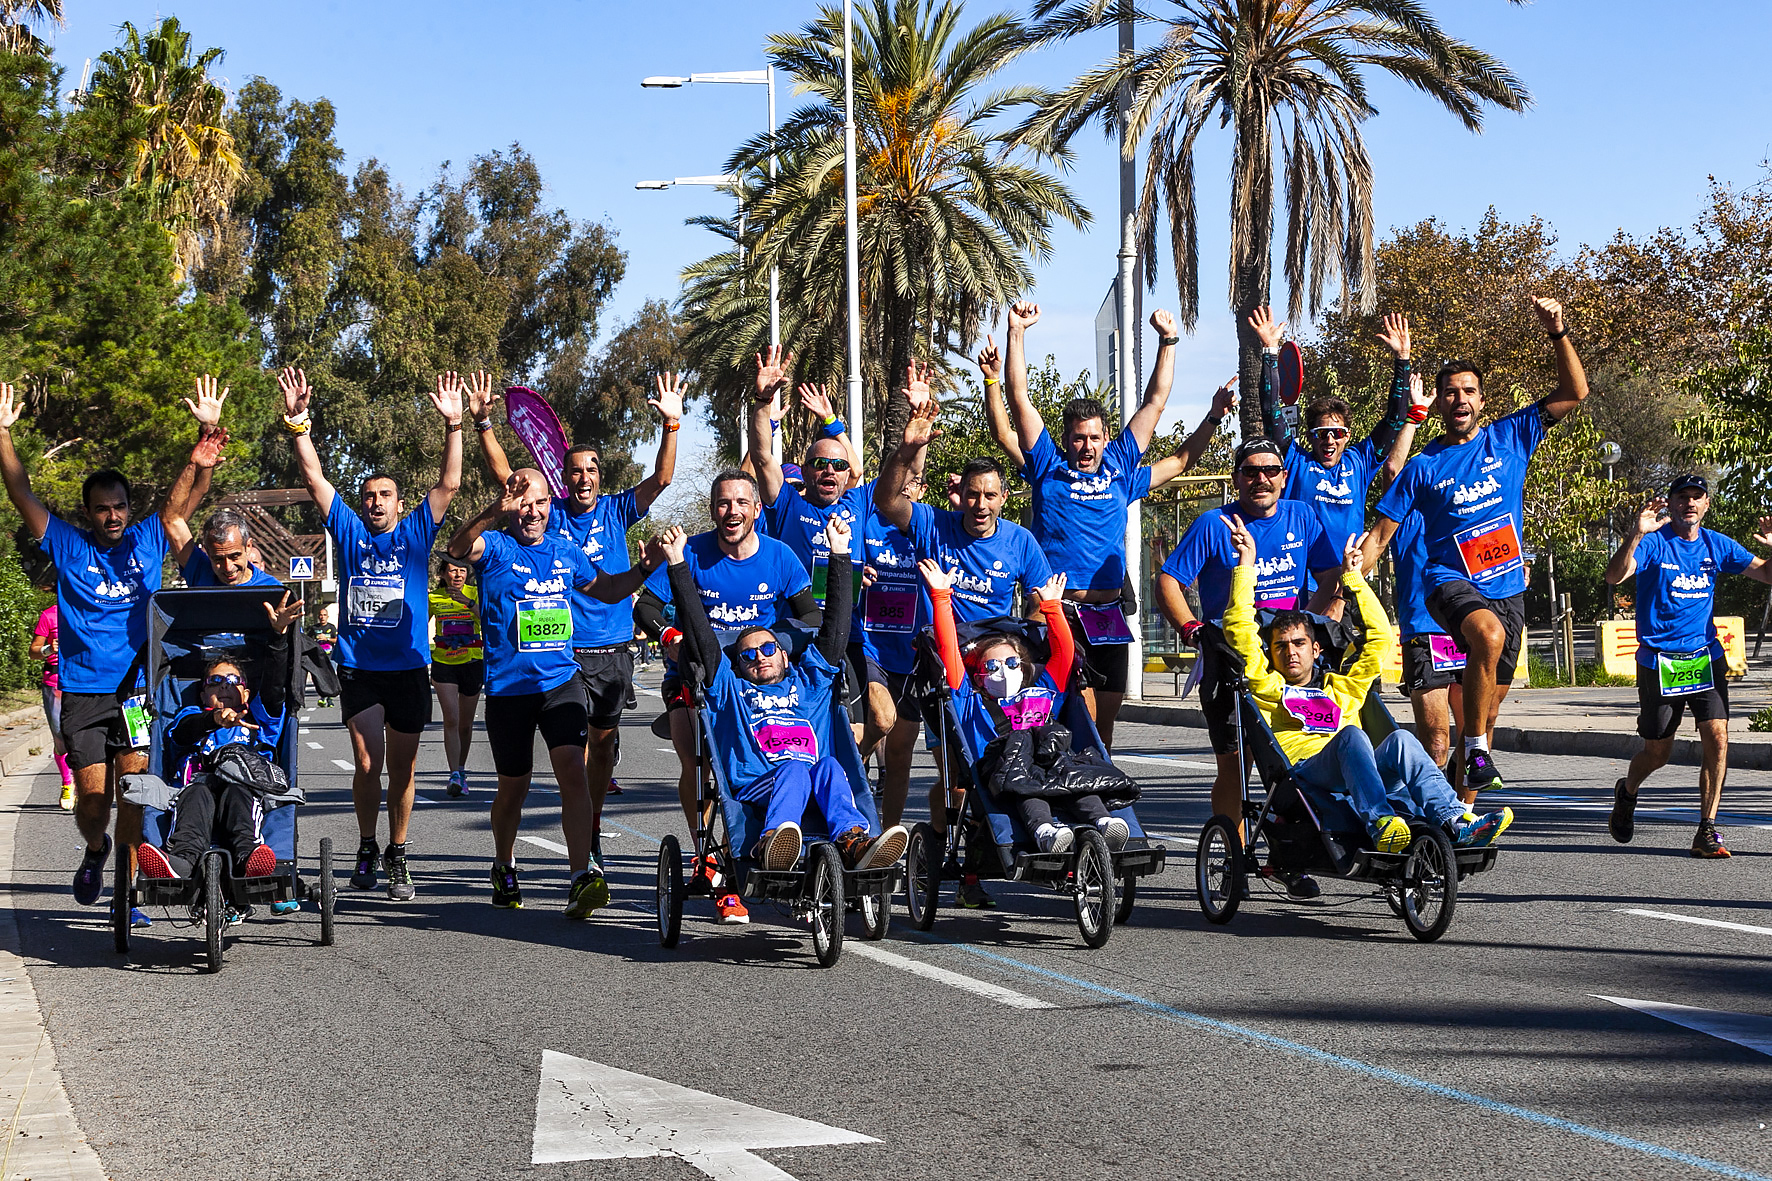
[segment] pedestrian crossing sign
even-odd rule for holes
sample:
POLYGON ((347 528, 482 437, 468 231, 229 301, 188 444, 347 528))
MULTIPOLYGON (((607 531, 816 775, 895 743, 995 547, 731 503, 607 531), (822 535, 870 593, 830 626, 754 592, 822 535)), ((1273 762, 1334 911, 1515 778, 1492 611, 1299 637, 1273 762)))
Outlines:
POLYGON ((305 580, 312 580, 314 576, 314 558, 310 556, 292 556, 289 560, 289 577, 290 581, 305 580))

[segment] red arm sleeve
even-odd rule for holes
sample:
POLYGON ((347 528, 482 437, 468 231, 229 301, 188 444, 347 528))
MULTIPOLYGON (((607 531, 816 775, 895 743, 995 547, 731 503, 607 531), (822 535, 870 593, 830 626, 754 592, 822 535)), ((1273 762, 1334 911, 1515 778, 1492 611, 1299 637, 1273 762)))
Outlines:
POLYGON ((1063 611, 1062 602, 1058 600, 1042 600, 1039 608, 1048 628, 1048 642, 1051 654, 1046 670, 1055 686, 1062 691, 1068 689, 1068 682, 1075 663, 1075 643, 1063 611))
POLYGON ((951 590, 931 588, 933 626, 938 648, 950 689, 958 689, 962 683, 964 672, 951 605, 951 590))

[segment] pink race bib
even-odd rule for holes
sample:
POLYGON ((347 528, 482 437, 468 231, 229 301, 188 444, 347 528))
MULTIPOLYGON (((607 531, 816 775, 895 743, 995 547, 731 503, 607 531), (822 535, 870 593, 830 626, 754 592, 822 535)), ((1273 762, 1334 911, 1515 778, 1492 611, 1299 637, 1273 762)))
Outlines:
POLYGON ((810 723, 795 719, 760 723, 753 730, 761 752, 771 758, 788 758, 815 763, 819 757, 817 740, 810 723))
POLYGON ((918 592, 913 588, 899 588, 876 584, 866 590, 864 623, 869 630, 880 633, 911 634, 914 628, 918 592))
POLYGON ((1295 688, 1286 688, 1282 694, 1282 707, 1298 721, 1307 733, 1318 734, 1333 734, 1341 728, 1341 708, 1328 694, 1318 690, 1295 688))
POLYGON ((1077 608, 1078 619, 1085 638, 1091 645, 1129 644, 1133 638, 1125 615, 1118 604, 1080 604, 1077 608))
POLYGON ((1463 670, 1466 665, 1466 655, 1451 636, 1440 634, 1430 634, 1428 638, 1429 644, 1431 667, 1434 671, 1463 670))
POLYGON ((1050 691, 1042 689, 1030 689, 1017 694, 1014 698, 999 703, 1013 730, 1028 729, 1047 724, 1053 720, 1055 697, 1050 691))

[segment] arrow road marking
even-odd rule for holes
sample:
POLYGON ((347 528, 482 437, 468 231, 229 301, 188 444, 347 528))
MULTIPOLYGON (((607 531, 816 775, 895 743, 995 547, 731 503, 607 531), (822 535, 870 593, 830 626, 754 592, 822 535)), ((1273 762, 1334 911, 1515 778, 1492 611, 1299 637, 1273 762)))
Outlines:
POLYGON ((747 1150, 837 1144, 878 1143, 872 1137, 765 1109, 569 1055, 543 1050, 531 1157, 534 1164, 607 1159, 677 1158, 718 1181, 793 1181, 792 1176, 747 1150))
POLYGON ((1728 1011, 1699 1008, 1671 1003, 1595 994, 1589 995, 1704 1034, 1734 1043, 1767 1055, 1772 1055, 1772 1017, 1728 1011))

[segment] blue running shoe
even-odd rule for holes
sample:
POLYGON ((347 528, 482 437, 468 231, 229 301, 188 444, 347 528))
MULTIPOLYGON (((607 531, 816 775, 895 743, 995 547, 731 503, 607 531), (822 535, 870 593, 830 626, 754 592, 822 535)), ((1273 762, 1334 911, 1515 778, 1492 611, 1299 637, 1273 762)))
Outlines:
POLYGON ((1473 821, 1460 824, 1455 832, 1455 844, 1460 847, 1479 848, 1490 846, 1513 821, 1512 808, 1505 807, 1499 811, 1487 813, 1473 821))
POLYGON ((130 927, 138 929, 152 927, 152 919, 139 908, 132 907, 130 913, 130 927))
POLYGON ((98 902, 102 889, 105 862, 112 849, 112 838, 106 833, 102 849, 95 851, 89 849, 85 851, 81 864, 73 878, 73 898, 79 906, 92 906, 98 902))
POLYGON ((279 901, 272 901, 271 910, 274 915, 282 916, 299 912, 302 903, 296 899, 279 901))

